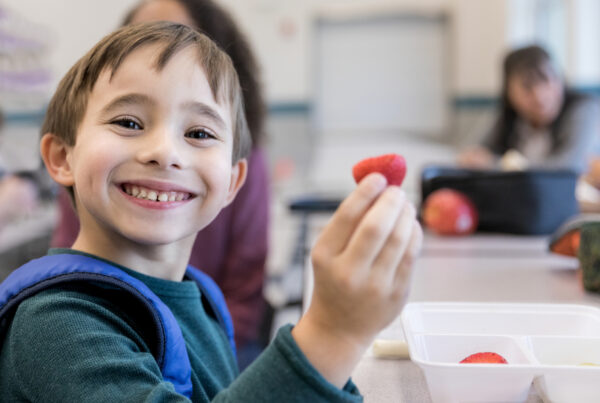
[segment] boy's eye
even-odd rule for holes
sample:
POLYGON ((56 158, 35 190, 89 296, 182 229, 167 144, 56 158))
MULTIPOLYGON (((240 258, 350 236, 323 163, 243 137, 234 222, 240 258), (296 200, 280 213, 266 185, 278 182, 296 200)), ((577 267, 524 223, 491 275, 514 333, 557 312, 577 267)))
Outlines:
POLYGON ((134 130, 141 130, 142 128, 140 124, 133 120, 128 118, 120 118, 118 119, 111 122, 111 123, 127 129, 134 130))
POLYGON ((212 133, 205 129, 194 129, 185 133, 185 137, 187 137, 193 139, 212 139, 216 138, 216 136, 212 134, 212 133))

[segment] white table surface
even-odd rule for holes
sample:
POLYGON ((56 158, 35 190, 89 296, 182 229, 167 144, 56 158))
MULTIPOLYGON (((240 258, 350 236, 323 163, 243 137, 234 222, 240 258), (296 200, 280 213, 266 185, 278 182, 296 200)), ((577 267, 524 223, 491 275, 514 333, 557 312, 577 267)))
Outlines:
MULTIPOLYGON (((547 250, 546 237, 531 237, 485 234, 461 238, 445 238, 427 234, 425 238, 423 252, 414 269, 408 301, 520 302, 575 303, 600 307, 600 294, 594 294, 584 291, 578 276, 576 259, 552 255, 547 250)), ((377 359, 368 351, 354 371, 353 379, 365 397, 365 402, 411 402, 426 403, 431 402, 425 379, 419 367, 408 360, 391 360, 377 359)), ((400 323, 398 319, 380 334, 381 338, 404 338, 400 323)), ((542 401, 532 389, 527 402, 538 402, 542 401)))

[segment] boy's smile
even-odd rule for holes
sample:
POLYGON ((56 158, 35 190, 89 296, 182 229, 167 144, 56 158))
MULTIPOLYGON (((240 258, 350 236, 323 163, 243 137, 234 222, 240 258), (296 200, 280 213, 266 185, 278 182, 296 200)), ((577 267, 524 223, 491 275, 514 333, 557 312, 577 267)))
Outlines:
POLYGON ((86 112, 77 132, 75 146, 66 148, 66 161, 70 171, 81 226, 81 230, 74 247, 119 262, 118 257, 108 256, 117 244, 121 251, 129 244, 134 250, 143 249, 145 254, 171 255, 190 253, 182 245, 191 247, 197 231, 209 224, 223 207, 233 199, 245 176, 245 160, 232 164, 233 139, 230 106, 216 101, 193 47, 181 50, 159 71, 155 66, 155 59, 161 48, 157 45, 147 45, 130 54, 111 77, 110 71, 103 71, 89 96, 86 112))
POLYGON ((177 187, 173 187, 159 183, 141 182, 121 184, 121 189, 128 195, 134 199, 133 201, 149 208, 167 208, 174 207, 180 204, 175 202, 182 202, 196 196, 194 194, 182 189, 180 191, 177 187))

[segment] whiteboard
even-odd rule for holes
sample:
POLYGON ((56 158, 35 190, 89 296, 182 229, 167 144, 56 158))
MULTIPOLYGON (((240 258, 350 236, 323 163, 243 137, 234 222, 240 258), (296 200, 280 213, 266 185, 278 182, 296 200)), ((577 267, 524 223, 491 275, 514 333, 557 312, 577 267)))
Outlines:
POLYGON ((447 125, 449 104, 449 41, 447 37, 448 26, 445 18, 441 15, 433 16, 398 14, 341 20, 323 19, 317 20, 315 30, 315 82, 314 123, 317 130, 325 133, 344 131, 399 131, 422 134, 440 138, 447 125))

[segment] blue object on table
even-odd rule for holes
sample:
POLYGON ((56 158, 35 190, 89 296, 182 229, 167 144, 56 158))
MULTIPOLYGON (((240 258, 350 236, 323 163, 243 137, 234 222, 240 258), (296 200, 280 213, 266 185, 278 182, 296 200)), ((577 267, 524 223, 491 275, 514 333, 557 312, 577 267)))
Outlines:
POLYGON ((311 196, 305 196, 292 200, 289 204, 290 210, 294 212, 303 212, 307 213, 316 212, 331 212, 335 211, 342 201, 341 198, 313 195, 311 196))
POLYGON ((421 180, 422 202, 434 191, 443 188, 450 188, 463 193, 475 204, 479 214, 479 224, 476 230, 529 235, 550 234, 555 230, 568 218, 578 213, 579 209, 575 194, 575 188, 577 180, 577 172, 566 170, 538 170, 516 171, 474 170, 449 167, 430 166, 423 170, 421 180))

